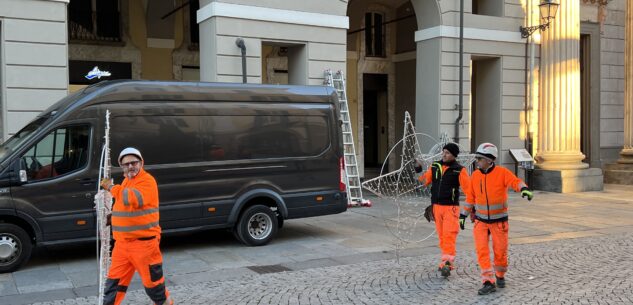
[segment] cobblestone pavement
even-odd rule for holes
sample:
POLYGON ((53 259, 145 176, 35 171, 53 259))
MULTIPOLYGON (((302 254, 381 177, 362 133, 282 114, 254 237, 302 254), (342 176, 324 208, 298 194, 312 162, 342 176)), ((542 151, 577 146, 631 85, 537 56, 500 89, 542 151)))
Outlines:
MULTIPOLYGON (((488 296, 478 296, 476 292, 480 285, 474 251, 464 252, 459 259, 458 268, 449 279, 442 278, 436 270, 437 255, 426 254, 401 258, 398 263, 394 258, 361 263, 283 272, 251 275, 231 280, 217 280, 169 287, 178 304, 412 304, 633 304, 633 233, 618 233, 604 236, 569 239, 517 245, 510 244, 510 263, 506 287, 488 296)), ((149 304, 149 300, 142 290, 128 292, 125 304, 149 304)), ((39 303, 34 304, 96 304, 96 296, 39 303)))

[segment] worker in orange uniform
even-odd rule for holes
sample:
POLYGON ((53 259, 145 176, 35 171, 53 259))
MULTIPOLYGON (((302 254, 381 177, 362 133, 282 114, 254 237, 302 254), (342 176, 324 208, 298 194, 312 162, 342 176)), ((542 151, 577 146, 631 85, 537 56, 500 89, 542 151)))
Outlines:
POLYGON ((474 240, 483 286, 478 292, 480 296, 496 291, 496 287, 505 288, 505 275, 508 265, 508 198, 507 191, 510 187, 529 200, 533 199, 533 194, 524 182, 518 178, 508 169, 498 166, 494 162, 498 155, 497 147, 490 143, 482 143, 475 153, 478 170, 471 175, 469 188, 466 188, 466 201, 462 207, 459 222, 463 231, 467 216, 475 209, 475 221, 473 230, 474 240), (490 261, 489 240, 491 236, 494 258, 494 271, 490 261))
POLYGON ((161 232, 159 224, 159 200, 157 184, 154 178, 143 169, 144 161, 139 150, 129 147, 122 150, 119 156, 118 161, 123 170, 124 180, 120 185, 114 185, 110 179, 101 180, 101 186, 110 192, 115 200, 112 210, 111 220, 113 237, 116 241, 111 260, 111 266, 107 278, 104 299, 105 305, 120 304, 123 300, 129 284, 135 272, 138 271, 147 294, 156 305, 172 305, 173 301, 165 285, 162 266, 163 262, 159 247, 161 232))
MULTIPOLYGON (((442 160, 433 163, 427 171, 419 176, 418 180, 426 185, 431 185, 431 199, 433 216, 439 240, 439 246, 442 252, 440 265, 438 269, 443 277, 448 277, 455 266, 454 262, 456 254, 456 241, 459 230, 459 212, 460 185, 464 190, 469 184, 469 177, 466 169, 457 162, 456 158, 459 154, 459 147, 454 143, 448 143, 442 148, 442 160)), ((422 172, 422 168, 419 162, 415 165, 415 170, 418 174, 422 172)))

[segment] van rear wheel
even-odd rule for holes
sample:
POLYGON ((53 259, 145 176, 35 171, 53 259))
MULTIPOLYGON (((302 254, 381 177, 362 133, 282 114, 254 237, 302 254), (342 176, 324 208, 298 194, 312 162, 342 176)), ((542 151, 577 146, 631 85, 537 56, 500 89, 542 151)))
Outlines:
POLYGON ((31 255, 32 249, 32 245, 28 233, 18 226, 7 223, 0 223, 0 273, 12 272, 16 270, 24 263, 28 260, 31 255))
POLYGON ((274 211, 270 209, 270 207, 262 205, 255 205, 246 209, 242 214, 237 224, 237 234, 242 242, 250 246, 261 246, 270 242, 276 234, 278 229, 278 220, 274 211))

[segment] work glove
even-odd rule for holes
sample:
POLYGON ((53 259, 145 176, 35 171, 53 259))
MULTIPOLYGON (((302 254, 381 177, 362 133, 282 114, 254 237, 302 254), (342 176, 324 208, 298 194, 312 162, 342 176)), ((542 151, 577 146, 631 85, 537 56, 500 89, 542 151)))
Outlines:
POLYGON ((467 216, 462 214, 460 214, 459 219, 459 221, 460 229, 463 230, 465 229, 465 224, 467 216))
POLYGON ((522 198, 525 198, 527 196, 528 201, 531 201, 533 197, 533 192, 528 189, 527 187, 523 187, 521 190, 521 194, 522 198))
POLYGON ((103 178, 100 183, 101 187, 104 189, 109 191, 112 186, 113 186, 113 182, 112 179, 104 178, 103 178))
POLYGON ((425 209, 424 216, 428 222, 434 221, 433 206, 432 204, 425 209))
POLYGON ((421 173, 422 171, 422 166, 420 162, 416 159, 415 162, 414 169, 416 173, 421 173))

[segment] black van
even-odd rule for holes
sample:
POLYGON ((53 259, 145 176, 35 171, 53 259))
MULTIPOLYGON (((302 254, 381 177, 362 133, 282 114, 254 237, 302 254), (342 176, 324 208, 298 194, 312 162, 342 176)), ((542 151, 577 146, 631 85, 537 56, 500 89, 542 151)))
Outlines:
MULTIPOLYGON (((343 147, 335 91, 329 86, 282 86, 125 80, 102 82, 70 95, 56 103, 0 146, 0 272, 14 271, 29 258, 33 246, 94 240, 96 235, 94 202, 104 135, 106 109, 110 111, 110 136, 112 164, 116 167, 118 154, 124 147, 133 146, 143 153, 146 170, 156 178, 159 187, 161 216, 160 223, 164 233, 217 228, 231 228, 236 237, 245 244, 254 246, 268 244, 286 219, 341 213, 348 207, 342 175, 343 147)), ((112 173, 116 184, 122 181, 122 170, 113 166, 112 173)))

